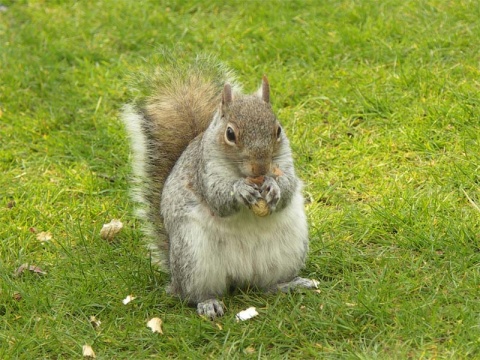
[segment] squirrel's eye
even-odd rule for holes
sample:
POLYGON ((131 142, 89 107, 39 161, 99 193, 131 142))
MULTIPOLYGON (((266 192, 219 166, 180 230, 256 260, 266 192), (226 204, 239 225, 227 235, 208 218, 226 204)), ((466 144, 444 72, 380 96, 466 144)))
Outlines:
POLYGON ((281 134, 282 130, 280 126, 278 126, 276 134, 277 138, 277 140, 278 142, 281 138, 281 134))
POLYGON ((232 143, 232 144, 236 142, 236 136, 234 131, 232 127, 228 126, 225 134, 227 142, 232 143))

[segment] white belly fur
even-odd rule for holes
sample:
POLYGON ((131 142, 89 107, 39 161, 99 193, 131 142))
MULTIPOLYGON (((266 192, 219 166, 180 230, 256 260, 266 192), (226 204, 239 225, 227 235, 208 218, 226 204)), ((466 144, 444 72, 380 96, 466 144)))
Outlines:
POLYGON ((197 261, 195 265, 197 277, 195 287, 198 286, 202 289, 211 289, 212 293, 221 294, 231 285, 244 286, 267 287, 282 281, 289 281, 301 269, 308 247, 308 230, 302 195, 297 194, 289 205, 279 213, 275 213, 269 216, 261 218, 246 209, 233 216, 226 218, 219 218, 211 215, 206 208, 198 208, 192 215, 192 221, 197 224, 194 227, 198 233, 198 223, 203 230, 203 234, 199 233, 191 237, 198 252, 197 261))

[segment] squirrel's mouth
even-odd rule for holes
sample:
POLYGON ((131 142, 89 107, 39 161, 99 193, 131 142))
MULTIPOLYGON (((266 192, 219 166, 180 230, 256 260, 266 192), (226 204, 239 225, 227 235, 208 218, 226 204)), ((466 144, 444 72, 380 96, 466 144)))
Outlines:
POLYGON ((247 177, 251 177, 255 178, 256 177, 265 176, 271 174, 272 172, 273 167, 271 161, 259 160, 261 161, 249 161, 248 163, 244 164, 244 173, 247 177))

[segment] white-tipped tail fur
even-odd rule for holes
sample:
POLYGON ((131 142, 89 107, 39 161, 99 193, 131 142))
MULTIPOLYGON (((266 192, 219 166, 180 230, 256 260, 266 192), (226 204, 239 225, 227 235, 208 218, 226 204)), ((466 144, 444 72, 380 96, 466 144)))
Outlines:
MULTIPOLYGON (((159 236, 157 227, 161 224, 156 225, 148 221, 149 216, 154 210, 148 200, 145 192, 150 188, 146 161, 149 157, 148 142, 145 132, 142 128, 142 124, 145 120, 143 115, 138 112, 131 104, 126 104, 122 109, 121 118, 127 131, 130 142, 132 171, 131 188, 131 197, 137 204, 135 211, 137 217, 145 220, 142 225, 143 233, 150 239, 154 239, 159 236)), ((167 270, 167 266, 168 262, 167 257, 168 254, 164 251, 160 251, 156 244, 160 239, 147 242, 147 247, 151 254, 152 262, 164 270, 167 270)))
MULTIPOLYGON (((145 161, 147 158, 147 140, 142 129, 143 116, 137 113, 132 105, 128 104, 123 107, 121 117, 126 128, 129 137, 132 154, 132 170, 135 178, 133 179, 135 183, 145 181, 146 177, 145 161)), ((144 204, 145 200, 142 192, 139 188, 132 190, 134 191, 133 196, 134 200, 144 204)))

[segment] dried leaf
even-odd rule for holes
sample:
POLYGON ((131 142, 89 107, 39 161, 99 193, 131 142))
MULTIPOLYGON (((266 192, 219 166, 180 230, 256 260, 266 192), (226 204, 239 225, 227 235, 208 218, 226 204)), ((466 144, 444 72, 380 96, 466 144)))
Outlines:
POLYGON ((259 315, 255 307, 251 307, 238 313, 236 316, 237 321, 244 321, 252 318, 258 315, 259 315))
POLYGON ((47 242, 51 240, 52 238, 52 234, 49 232, 43 232, 43 231, 37 234, 37 240, 39 240, 41 242, 47 242))
POLYGON ((21 275, 27 270, 36 274, 41 275, 46 275, 47 273, 40 268, 34 265, 24 264, 23 264, 15 271, 14 276, 17 277, 21 275))
POLYGON ((125 299, 122 300, 123 304, 126 305, 130 302, 136 298, 132 295, 128 295, 125 299))
POLYGON ((86 357, 96 358, 96 356, 91 346, 89 345, 83 345, 82 350, 83 356, 86 357))
POLYGON ((100 232, 100 234, 101 238, 107 240, 112 241, 116 235, 120 232, 123 227, 123 225, 121 221, 116 219, 112 219, 110 223, 104 224, 100 232))
POLYGON ((22 300, 22 297, 21 293, 17 292, 14 292, 12 296, 15 301, 18 301, 22 300))
POLYGON ((11 202, 10 200, 7 204, 7 208, 11 209, 12 208, 16 206, 16 203, 13 199, 11 202))
POLYGON ((148 327, 153 331, 151 332, 163 334, 162 325, 162 320, 159 318, 155 317, 155 318, 150 319, 147 324, 147 328, 148 327))
POLYGON ((246 348, 245 347, 244 352, 247 354, 254 354, 256 352, 255 348, 254 348, 251 346, 250 346, 246 348))
POLYGON ((37 229, 34 227, 30 227, 29 230, 31 233, 37 233, 37 229))
POLYGON ((101 325, 101 321, 99 320, 94 316, 90 316, 89 320, 90 320, 91 325, 96 329, 101 325))

